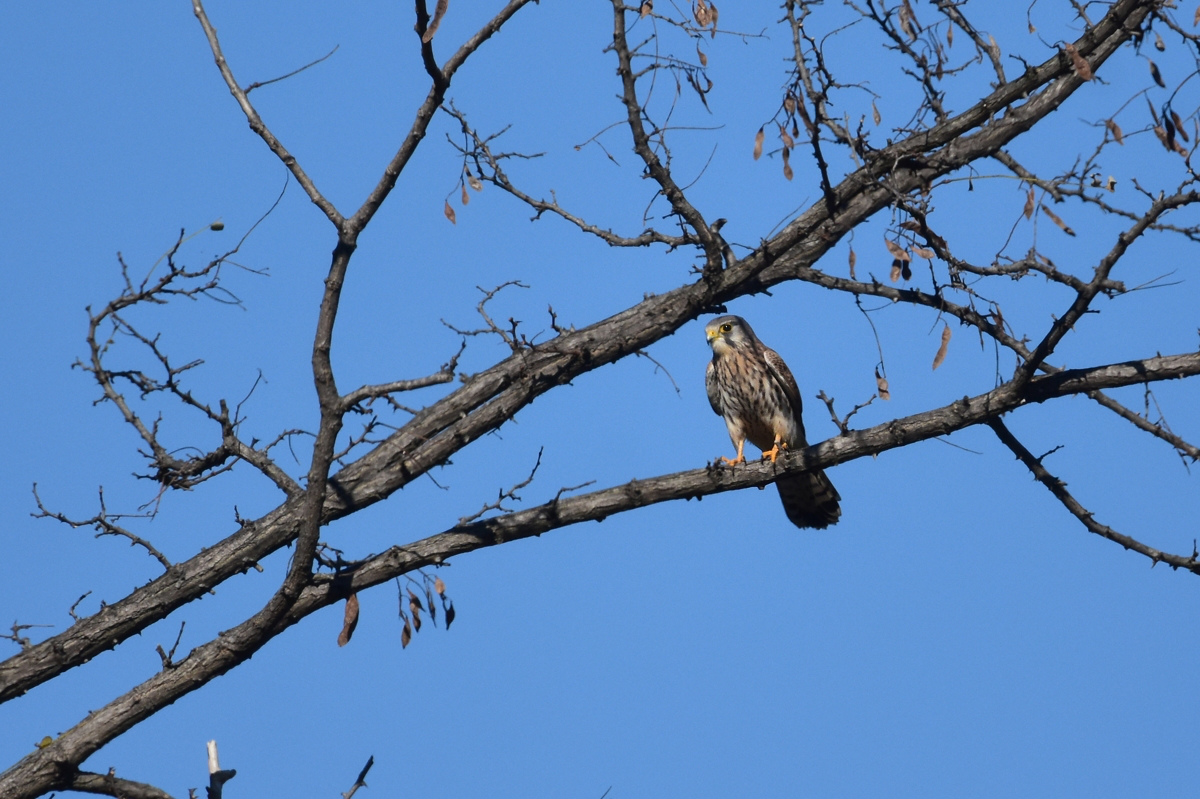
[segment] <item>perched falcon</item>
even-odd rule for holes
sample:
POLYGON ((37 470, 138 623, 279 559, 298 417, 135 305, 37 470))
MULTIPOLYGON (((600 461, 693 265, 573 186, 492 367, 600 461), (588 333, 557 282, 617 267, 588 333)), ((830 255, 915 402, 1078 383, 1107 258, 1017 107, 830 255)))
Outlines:
MULTIPOLYGON (((745 462, 744 446, 747 439, 774 462, 784 448, 799 449, 807 446, 801 414, 802 402, 795 379, 781 357, 761 342, 745 320, 728 314, 706 324, 706 336, 714 354, 706 372, 707 393, 713 410, 724 418, 737 454, 736 459, 720 458, 727 464, 734 465, 745 462)), ((838 493, 822 470, 779 477, 776 483, 787 518, 799 528, 824 528, 837 522, 841 514, 838 493)))

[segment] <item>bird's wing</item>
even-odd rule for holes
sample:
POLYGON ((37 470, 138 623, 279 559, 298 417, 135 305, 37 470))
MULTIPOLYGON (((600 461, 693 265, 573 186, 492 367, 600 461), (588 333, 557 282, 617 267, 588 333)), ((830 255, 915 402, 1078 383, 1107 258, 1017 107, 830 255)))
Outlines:
POLYGON ((802 402, 797 382, 781 356, 770 348, 763 346, 763 358, 768 368, 769 374, 782 388, 792 407, 796 419, 801 420, 802 402))
POLYGON ((723 416, 723 411, 720 399, 720 393, 715 372, 715 363, 711 360, 707 366, 705 379, 707 395, 713 410, 718 416, 723 416))

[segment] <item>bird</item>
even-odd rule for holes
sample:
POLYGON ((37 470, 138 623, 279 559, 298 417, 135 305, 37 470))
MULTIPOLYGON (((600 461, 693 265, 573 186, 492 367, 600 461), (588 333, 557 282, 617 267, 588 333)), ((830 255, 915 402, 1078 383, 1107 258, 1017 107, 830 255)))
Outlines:
MULTIPOLYGON (((744 318, 728 314, 706 323, 705 333, 714 354, 706 369, 706 386, 708 398, 715 414, 724 417, 737 456, 732 459, 722 456, 718 459, 731 466, 745 462, 744 445, 748 439, 773 463, 785 449, 799 449, 807 446, 802 417, 802 401, 796 381, 782 357, 760 341, 744 318)), ((787 517, 798 528, 822 529, 837 523, 841 515, 840 496, 822 469, 779 477, 775 482, 787 517)))

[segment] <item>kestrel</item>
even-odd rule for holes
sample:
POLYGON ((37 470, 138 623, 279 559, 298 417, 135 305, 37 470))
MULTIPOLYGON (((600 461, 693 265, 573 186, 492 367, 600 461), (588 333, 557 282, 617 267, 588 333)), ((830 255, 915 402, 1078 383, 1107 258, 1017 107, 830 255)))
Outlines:
MULTIPOLYGON (((745 462, 743 448, 748 439, 774 463, 783 449, 799 449, 807 446, 801 414, 802 402, 796 380, 781 357, 761 342, 745 320, 728 314, 706 324, 706 336, 714 354, 706 372, 707 393, 713 410, 724 418, 737 453, 735 459, 721 458, 727 464, 734 465, 745 462)), ((822 470, 779 477, 776 483, 787 518, 798 527, 820 529, 836 523, 841 515, 840 496, 822 470)))

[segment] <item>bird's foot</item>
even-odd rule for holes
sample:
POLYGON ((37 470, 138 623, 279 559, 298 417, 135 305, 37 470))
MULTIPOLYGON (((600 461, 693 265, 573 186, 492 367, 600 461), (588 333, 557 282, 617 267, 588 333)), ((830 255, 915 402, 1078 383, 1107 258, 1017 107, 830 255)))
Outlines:
POLYGON ((764 451, 763 456, 764 459, 769 459, 773 465, 778 458, 787 447, 786 443, 776 441, 771 450, 764 451))
POLYGON ((717 459, 728 466, 735 466, 745 462, 744 454, 740 453, 734 460, 720 455, 717 459))

